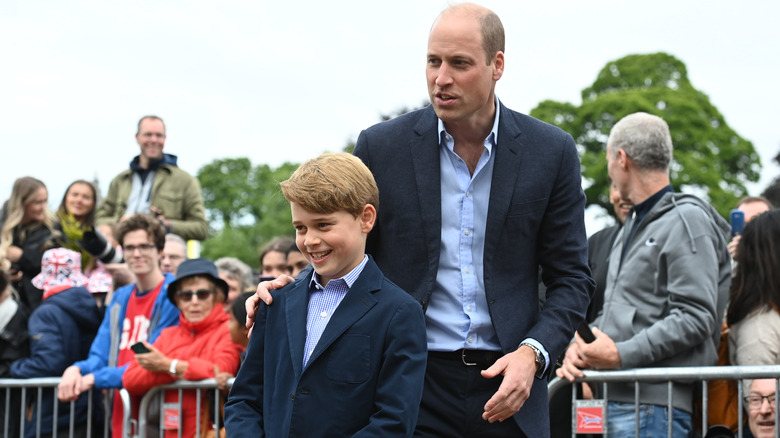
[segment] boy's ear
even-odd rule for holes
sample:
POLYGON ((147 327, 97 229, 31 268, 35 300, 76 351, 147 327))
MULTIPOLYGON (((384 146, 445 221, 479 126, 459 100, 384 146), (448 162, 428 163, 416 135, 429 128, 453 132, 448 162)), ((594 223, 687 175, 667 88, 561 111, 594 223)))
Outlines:
POLYGON ((360 214, 361 230, 364 234, 368 234, 372 230, 375 223, 377 214, 374 206, 370 204, 366 204, 360 214))

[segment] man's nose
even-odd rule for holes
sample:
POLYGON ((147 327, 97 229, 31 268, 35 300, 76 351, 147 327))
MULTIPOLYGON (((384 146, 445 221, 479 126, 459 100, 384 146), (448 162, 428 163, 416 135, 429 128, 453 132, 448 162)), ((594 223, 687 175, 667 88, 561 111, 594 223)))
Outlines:
POLYGON ((452 78, 449 65, 443 62, 440 66, 437 72, 438 73, 435 82, 437 86, 444 86, 452 83, 452 78))

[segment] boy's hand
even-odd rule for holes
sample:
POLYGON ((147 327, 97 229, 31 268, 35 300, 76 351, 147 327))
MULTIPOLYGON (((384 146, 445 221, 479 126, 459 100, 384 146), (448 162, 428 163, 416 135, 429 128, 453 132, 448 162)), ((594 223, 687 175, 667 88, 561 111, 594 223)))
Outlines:
POLYGON ((257 287, 256 294, 248 298, 245 305, 247 313, 246 327, 250 329, 249 335, 251 335, 251 328, 253 327, 255 316, 261 300, 267 305, 271 305, 273 301, 270 291, 281 288, 293 282, 294 278, 288 275, 282 274, 274 280, 260 282, 257 287))

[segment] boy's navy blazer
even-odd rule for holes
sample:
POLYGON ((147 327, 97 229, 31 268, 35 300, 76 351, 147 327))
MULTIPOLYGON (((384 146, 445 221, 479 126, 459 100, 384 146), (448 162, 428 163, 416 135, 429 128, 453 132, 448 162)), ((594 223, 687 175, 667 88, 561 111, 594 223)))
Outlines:
MULTIPOLYGON (((587 262, 587 243, 584 222, 585 196, 583 192, 578 154, 572 137, 560 129, 500 105, 498 141, 493 149, 494 165, 487 217, 484 253, 484 286, 492 323, 504 353, 515 351, 526 336, 536 339, 547 349, 553 365, 568 344, 578 323, 583 319, 594 285, 587 262), (543 309, 539 299, 538 285, 540 265, 547 290, 543 309)), ((354 152, 371 169, 379 188, 380 196, 377 223, 368 238, 366 252, 372 255, 386 276, 407 291, 426 308, 436 281, 441 243, 441 186, 438 120, 433 107, 429 106, 371 127, 360 134, 354 152)), ((527 436, 542 437, 549 435, 546 379, 536 379, 530 397, 514 417, 527 436)))
POLYGON ((273 292, 273 306, 261 305, 249 343, 246 358, 232 387, 225 409, 226 428, 229 437, 281 437, 352 436, 411 437, 416 423, 422 391, 427 354, 424 317, 420 304, 400 288, 385 278, 370 256, 362 272, 333 314, 305 368, 303 363, 310 281, 314 270, 307 268, 293 284, 273 292))

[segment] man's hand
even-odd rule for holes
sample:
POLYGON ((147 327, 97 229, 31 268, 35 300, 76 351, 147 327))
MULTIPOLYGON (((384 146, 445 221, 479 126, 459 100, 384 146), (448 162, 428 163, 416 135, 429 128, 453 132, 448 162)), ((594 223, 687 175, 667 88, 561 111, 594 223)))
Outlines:
MULTIPOLYGON (((255 316, 261 300, 267 305, 271 305, 273 301, 270 291, 281 288, 293 282, 294 278, 288 275, 282 274, 274 280, 260 282, 257 287, 256 294, 250 297, 246 301, 245 306, 247 313, 246 327, 250 329, 253 328, 255 316)), ((249 334, 251 336, 251 329, 249 334)))
POLYGON ((604 370, 620 368, 622 363, 620 356, 615 343, 608 335, 600 331, 598 328, 594 327, 592 330, 596 338, 591 344, 584 343, 581 338, 576 342, 581 343, 580 348, 581 357, 589 364, 591 368, 599 370, 604 370))
POLYGON ((58 399, 64 402, 75 401, 81 393, 81 380, 82 378, 80 369, 75 366, 69 366, 64 372, 60 382, 58 385, 58 399))
MULTIPOLYGON (((572 382, 577 378, 581 378, 585 376, 581 370, 590 367, 580 356, 580 350, 578 342, 573 342, 568 347, 565 354, 562 366, 556 370, 556 375, 560 378, 568 380, 572 382)), ((582 338, 575 331, 575 339, 582 342, 582 338)))
POLYGON ((731 254, 732 259, 736 259, 737 255, 737 250, 739 242, 741 238, 741 235, 737 235, 733 237, 733 238, 728 244, 727 246, 730 254, 731 254))
POLYGON ((592 330, 596 338, 594 341, 589 344, 584 342, 577 332, 575 335, 575 342, 570 345, 566 352, 563 364, 556 372, 557 376, 573 382, 577 378, 581 378, 585 376, 581 369, 613 369, 620 368, 622 362, 615 343, 609 336, 594 327, 592 330))
POLYGON ((482 376, 486 378, 493 378, 499 375, 503 375, 503 380, 498 390, 485 405, 482 418, 492 423, 496 421, 503 421, 511 417, 518 412, 530 395, 533 382, 537 370, 535 353, 529 346, 521 346, 517 350, 502 357, 486 370, 481 371, 482 376))

